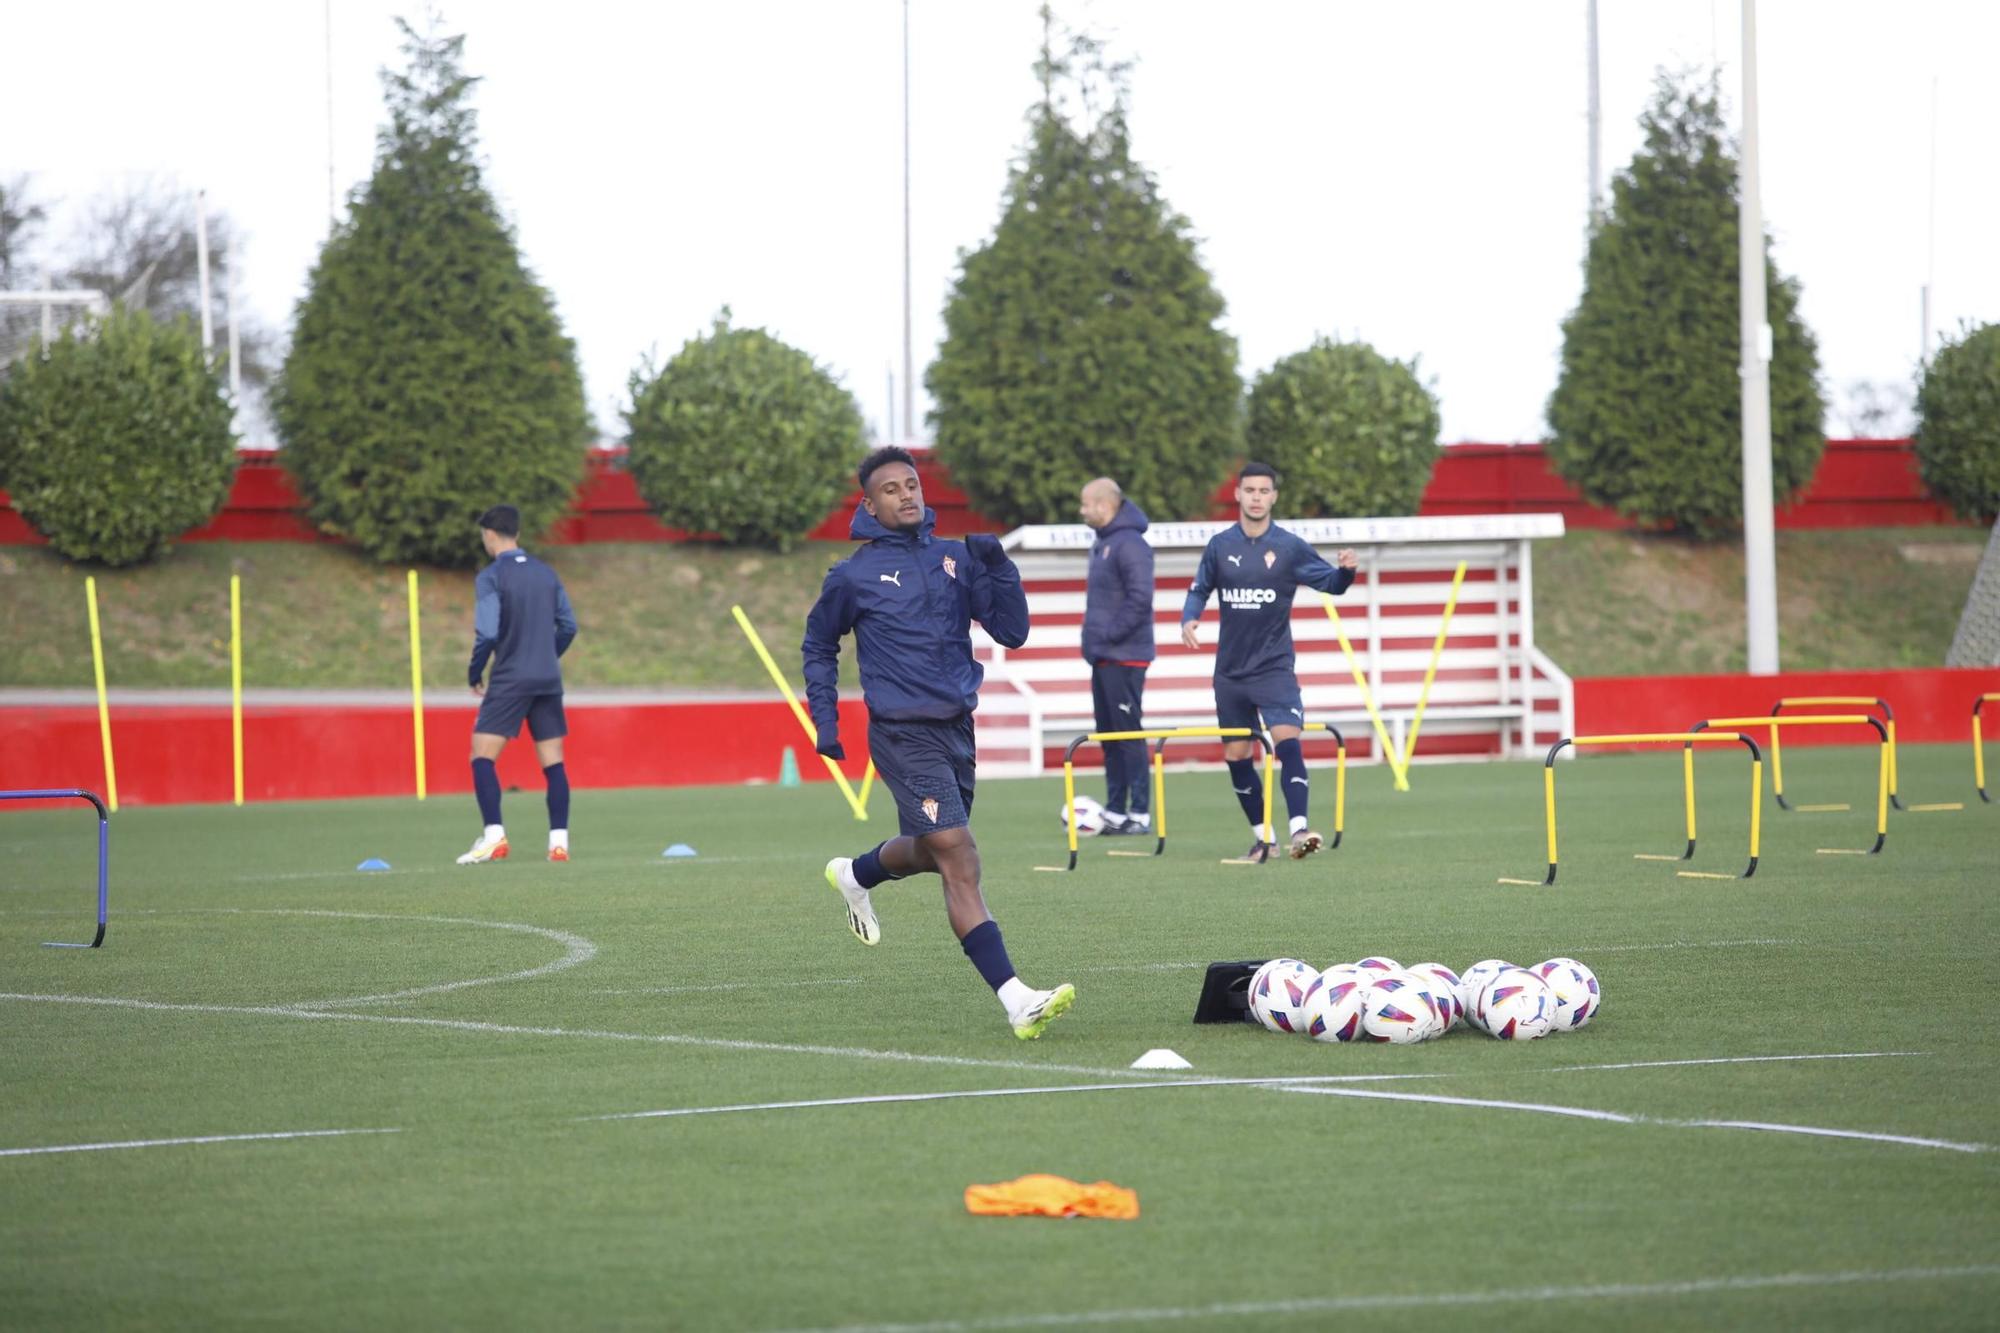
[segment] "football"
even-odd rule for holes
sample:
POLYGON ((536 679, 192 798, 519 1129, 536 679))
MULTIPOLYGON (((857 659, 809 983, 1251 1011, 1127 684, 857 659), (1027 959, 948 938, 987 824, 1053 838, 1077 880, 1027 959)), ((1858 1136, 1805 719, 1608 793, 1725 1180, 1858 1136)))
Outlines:
POLYGON ((1410 1044, 1442 1035, 1445 1029, 1445 1020, 1426 980, 1406 971, 1398 970, 1379 975, 1364 991, 1361 1027, 1363 1040, 1381 1043, 1410 1044))
POLYGON ((1476 1006, 1482 1028, 1496 1038, 1504 1040, 1532 1040, 1546 1035, 1553 1030, 1557 1008, 1551 988, 1533 970, 1511 967, 1496 974, 1480 993, 1476 1006))
POLYGON ((1502 959, 1490 958, 1475 963, 1459 974, 1460 987, 1465 1006, 1466 1023, 1485 1031, 1483 1017, 1478 1003, 1481 992, 1488 982, 1501 971, 1515 965, 1502 959))
POLYGON ((1433 994, 1439 1005, 1441 1011, 1446 1011, 1445 1031, 1465 1023, 1465 1002, 1458 975, 1447 966, 1436 962, 1414 964, 1408 970, 1427 982, 1434 982, 1433 994))
POLYGON ((1349 965, 1339 965, 1324 971, 1309 991, 1302 1012, 1304 1034, 1316 1040, 1326 1042, 1347 1042, 1361 1039, 1361 1020, 1364 998, 1369 982, 1349 965))
MULTIPOLYGON (((1098 801, 1088 796, 1078 795, 1074 800, 1077 833, 1081 836, 1090 836, 1101 832, 1104 826, 1104 809, 1098 801)), ((1059 821, 1066 830, 1070 824, 1071 814, 1069 806, 1059 807, 1059 821)))
POLYGON ((1554 1030, 1564 1032, 1580 1029, 1596 1017, 1601 1004, 1601 993, 1598 978, 1588 966, 1569 958, 1553 958, 1534 969, 1550 987, 1556 1006, 1554 1030))
POLYGON ((1390 958, 1377 956, 1371 956, 1357 961, 1354 966, 1375 974, 1380 975, 1402 970, 1401 964, 1390 958))
POLYGON ((1304 1007, 1310 990, 1319 979, 1319 973, 1308 964, 1296 959, 1275 959, 1264 964, 1253 976, 1249 990, 1249 1010, 1261 1025, 1274 1032, 1299 1033, 1304 1029, 1304 1007))

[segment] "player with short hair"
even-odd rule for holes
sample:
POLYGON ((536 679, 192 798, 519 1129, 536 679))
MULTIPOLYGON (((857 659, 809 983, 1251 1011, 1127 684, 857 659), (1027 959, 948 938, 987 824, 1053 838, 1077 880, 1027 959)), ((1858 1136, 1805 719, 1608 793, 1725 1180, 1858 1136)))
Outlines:
MULTIPOLYGON (((1095 728, 1101 732, 1143 729, 1143 699, 1147 669, 1156 656, 1154 624, 1154 553, 1144 535, 1150 522, 1113 479, 1101 476, 1085 485, 1080 496, 1080 516, 1097 534, 1089 555, 1086 601, 1080 644, 1083 657, 1090 663, 1095 728)), ((1150 788, 1144 740, 1102 742, 1106 784, 1104 834, 1143 834, 1150 829, 1150 788)))
POLYGON ((471 762, 474 789, 484 824, 483 832, 457 864, 473 864, 508 858, 509 847, 501 816, 501 792, 495 763, 509 739, 517 735, 525 719, 546 779, 550 827, 548 860, 569 861, 568 823, 570 790, 564 764, 563 739, 567 732, 559 659, 577 635, 577 626, 561 580, 550 567, 518 548, 520 517, 514 505, 500 504, 486 510, 478 519, 482 542, 492 561, 477 577, 473 649, 468 670, 469 687, 482 700, 473 729, 471 762), (489 658, 493 664, 490 678, 485 678, 489 658))
POLYGON ((856 474, 864 497, 851 522, 850 537, 865 544, 830 570, 806 622, 802 653, 819 754, 844 760, 839 733, 837 667, 842 636, 853 632, 868 715, 868 744, 878 772, 895 799, 901 834, 856 857, 830 860, 824 875, 845 899, 849 929, 866 945, 876 945, 881 935, 869 892, 884 881, 933 871, 942 877, 949 922, 965 954, 1000 999, 1016 1037, 1033 1040, 1075 1001, 1072 985, 1035 991, 1018 978, 981 894, 979 856, 969 824, 975 777, 974 711, 984 669, 973 659, 969 629, 975 618, 998 643, 1014 649, 1025 643, 1030 622, 1018 570, 993 535, 974 534, 961 542, 934 537, 935 512, 926 507, 911 453, 890 445, 866 455, 856 474))
MULTIPOLYGON (((1182 643, 1189 649, 1200 648, 1198 625, 1212 591, 1220 594, 1220 625, 1213 682, 1219 727, 1267 731, 1279 764, 1290 829, 1289 855, 1298 860, 1319 850, 1324 838, 1308 826, 1309 779, 1299 738, 1305 722, 1289 620, 1294 596, 1300 584, 1337 596, 1351 586, 1359 559, 1351 549, 1341 549, 1330 565, 1305 541, 1273 524, 1278 476, 1268 464, 1250 462, 1242 468, 1235 491, 1240 520, 1215 535, 1205 548, 1182 611, 1182 643)), ((1275 844, 1274 831, 1264 824, 1251 738, 1226 740, 1224 750, 1234 789, 1252 827, 1254 840, 1246 859, 1266 863, 1275 844)))

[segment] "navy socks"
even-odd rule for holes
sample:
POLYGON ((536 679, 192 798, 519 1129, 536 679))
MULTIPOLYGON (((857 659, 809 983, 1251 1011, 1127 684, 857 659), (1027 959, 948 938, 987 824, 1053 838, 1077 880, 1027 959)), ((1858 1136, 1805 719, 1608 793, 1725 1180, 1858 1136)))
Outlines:
POLYGON ((1263 820, 1262 792, 1254 762, 1249 759, 1227 760, 1232 786, 1251 825, 1255 828, 1261 827, 1263 820))
POLYGON ((1282 789, 1287 812, 1293 820, 1305 820, 1308 814, 1309 794, 1309 781, 1300 739, 1293 738, 1276 743, 1275 752, 1280 768, 1282 789))
POLYGON ((501 791, 494 760, 474 757, 471 764, 474 790, 483 822, 489 826, 501 824, 501 791))
POLYGON ((880 854, 886 845, 886 841, 853 859, 852 872, 858 885, 863 889, 871 889, 885 881, 902 878, 889 872, 882 863, 880 854))
MULTIPOLYGON (((567 829, 569 820, 570 788, 564 764, 560 762, 543 768, 547 786, 547 800, 550 831, 567 829)), ((496 809, 497 805, 497 785, 496 781, 496 809)))
POLYGON ((998 992, 1005 983, 1015 978, 1015 971, 1008 957, 997 923, 989 919, 973 929, 961 941, 962 949, 989 986, 998 992))

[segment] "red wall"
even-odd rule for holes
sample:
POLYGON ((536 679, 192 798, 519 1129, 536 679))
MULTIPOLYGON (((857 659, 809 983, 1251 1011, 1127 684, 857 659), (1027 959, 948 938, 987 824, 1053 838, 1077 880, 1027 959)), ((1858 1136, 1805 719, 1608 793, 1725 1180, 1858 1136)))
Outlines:
MULTIPOLYGON (((784 747, 791 747, 806 782, 828 778, 782 702, 571 707, 567 768, 579 789, 776 781, 784 747)), ((1972 702, 1982 693, 2000 691, 2000 669, 1787 674, 1779 677, 1698 676, 1579 679, 1576 683, 1577 735, 1680 729, 1706 717, 1767 714, 1775 699, 1789 694, 1852 694, 1884 697, 1895 708, 1901 742, 1968 740, 1972 702)), ((258 801, 396 795, 413 793, 411 717, 408 709, 274 707, 245 710, 246 798, 258 801)), ((232 798, 230 719, 225 708, 114 707, 113 728, 121 805, 226 802, 232 798)), ((84 787, 105 792, 96 711, 86 708, 0 709, 0 788, 84 787)), ((450 795, 469 791, 468 745, 474 710, 468 703, 426 708, 427 785, 431 794, 450 795)), ((843 735, 850 757, 842 769, 857 783, 867 762, 864 707, 858 700, 842 705, 843 735)), ((502 783, 534 794, 542 785, 526 738, 507 748, 500 765, 502 783)), ((1842 728, 1796 728, 1787 733, 1786 744, 1856 744, 1869 734, 1842 728)))
MULTIPOLYGON (((1948 508, 1925 497, 1910 440, 1830 440, 1815 477, 1797 502, 1777 510, 1776 524, 1785 529, 1937 524, 1955 522, 1948 508)), ((1464 444, 1445 446, 1419 509, 1423 515, 1560 512, 1574 528, 1628 528, 1632 522, 1588 503, 1549 470, 1541 445, 1464 444)), ((218 518, 186 535, 185 541, 331 540, 313 529, 275 449, 244 449, 230 500, 218 518)), ((624 466, 623 449, 594 450, 573 511, 547 537, 552 544, 688 540, 688 533, 661 525, 648 510, 624 466)), ((953 534, 1006 529, 974 512, 966 496, 928 454, 918 454, 927 501, 938 511, 941 531, 953 534)), ((0 545, 41 543, 0 492, 0 545)), ((843 501, 809 536, 815 539, 845 540, 858 492, 843 501)), ((1232 483, 1224 481, 1212 497, 1209 517, 1233 515, 1232 483)))
MULTIPOLYGON (((567 711, 572 743, 565 750, 565 767, 578 789, 777 781, 784 747, 791 746, 804 781, 831 780, 785 704, 777 701, 627 706, 571 706, 567 711)), ((318 708, 290 706, 245 708, 245 800, 289 800, 411 794, 415 791, 412 715, 407 707, 318 708)), ((231 722, 228 708, 114 706, 111 712, 120 805, 225 802, 233 799, 231 722)), ((98 718, 94 707, 0 709, 0 789, 83 786, 106 794, 98 718)), ((470 791, 469 742, 476 707, 469 703, 425 707, 426 784, 432 795, 470 791)), ((539 793, 543 784, 526 735, 506 749, 498 766, 503 785, 539 793)), ((842 705, 842 736, 850 759, 842 767, 857 784, 867 763, 865 707, 857 700, 842 705)))

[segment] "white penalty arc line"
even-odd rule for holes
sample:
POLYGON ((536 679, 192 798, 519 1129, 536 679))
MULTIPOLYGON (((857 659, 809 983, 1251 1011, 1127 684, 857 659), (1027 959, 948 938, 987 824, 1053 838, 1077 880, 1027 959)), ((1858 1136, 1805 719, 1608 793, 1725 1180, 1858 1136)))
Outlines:
POLYGON ((403 1132, 396 1128, 360 1128, 215 1135, 10 1148, 0 1148, 0 1157, 18 1157, 104 1151, 264 1141, 300 1140, 349 1136, 393 1134, 403 1132))
POLYGON ((1248 1316, 1310 1314, 1600 1300, 1641 1300, 1742 1292, 1912 1282, 1933 1282, 2000 1276, 2000 1264, 1949 1267, 1778 1274, 1694 1279, 1673 1282, 1530 1287, 1481 1291, 1362 1295, 1214 1304, 1202 1306, 1076 1311, 909 1323, 828 1326, 794 1333, 976 1333, 997 1330, 1190 1321, 1220 1321, 1248 1316))

